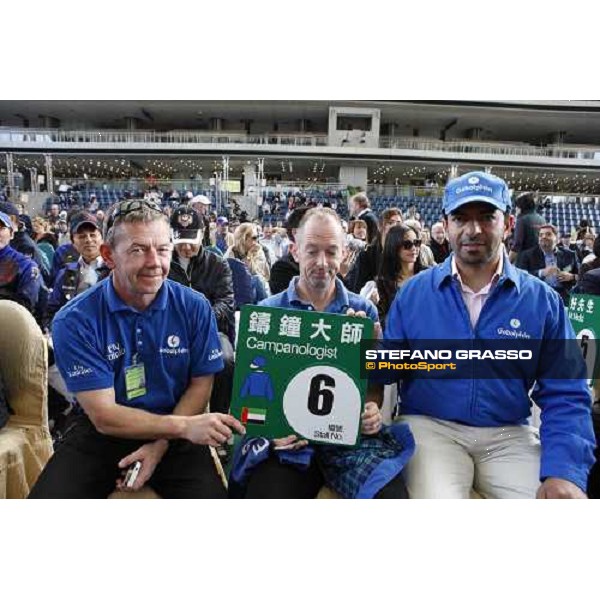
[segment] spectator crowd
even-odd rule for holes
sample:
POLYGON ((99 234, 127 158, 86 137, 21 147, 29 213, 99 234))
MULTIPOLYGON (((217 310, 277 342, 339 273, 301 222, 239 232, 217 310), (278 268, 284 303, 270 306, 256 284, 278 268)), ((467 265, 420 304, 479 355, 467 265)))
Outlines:
MULTIPOLYGON (((112 486, 123 487, 122 472, 137 460, 143 464, 135 489, 148 482, 164 497, 226 497, 219 481, 211 475, 206 447, 213 446, 231 469, 231 489, 241 497, 314 497, 325 484, 343 497, 357 497, 366 490, 384 456, 397 459, 393 472, 368 495, 379 498, 468 497, 474 492, 490 498, 575 498, 596 495, 592 395, 583 379, 573 379, 560 386, 541 368, 535 382, 489 385, 482 382, 404 381, 398 377, 372 381, 361 422, 362 441, 356 449, 328 453, 294 437, 271 441, 262 460, 252 464, 244 454, 231 455, 229 442, 233 434, 245 435, 244 426, 229 414, 235 358, 236 312, 245 304, 315 310, 373 319, 383 340, 425 339, 438 329, 451 339, 485 337, 510 318, 526 324, 541 340, 574 338, 566 312, 572 293, 600 294, 600 238, 585 220, 568 236, 538 215, 534 193, 511 198, 505 182, 487 173, 470 173, 450 182, 444 193, 442 219, 428 228, 413 205, 406 214, 393 206, 376 215, 366 194, 358 192, 347 200, 348 221, 339 216, 342 200, 336 195, 318 201, 300 193, 263 199, 256 221, 232 204, 228 213, 218 214, 207 196, 187 194, 181 198, 151 190, 139 198, 124 198, 104 210, 93 195, 85 206, 56 199, 44 214, 29 217, 19 203, 0 201, 0 299, 16 301, 30 311, 49 340, 49 415, 56 452, 32 491, 32 497, 105 497, 112 486), (156 363, 147 355, 169 324, 169 345, 190 348, 185 357, 176 360, 164 351, 156 363), (527 425, 532 401, 542 410, 541 437, 527 425), (382 414, 385 395, 391 396, 394 420, 382 414)), ((255 439, 242 438, 242 447, 259 449, 255 439)))

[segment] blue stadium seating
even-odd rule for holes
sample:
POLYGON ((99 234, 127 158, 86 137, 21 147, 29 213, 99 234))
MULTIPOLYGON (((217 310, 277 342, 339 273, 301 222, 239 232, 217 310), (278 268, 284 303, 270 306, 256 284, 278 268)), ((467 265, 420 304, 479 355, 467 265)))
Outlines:
MULTIPOLYGON (((540 211, 546 220, 557 226, 561 233, 570 233, 572 228, 577 228, 581 219, 586 219, 600 233, 600 207, 593 203, 583 204, 578 197, 575 202, 562 202, 548 206, 540 211)), ((398 196, 370 196, 372 208, 377 215, 387 208, 396 207, 406 214, 410 205, 413 204, 428 228, 442 217, 441 198, 436 196, 400 195, 398 196)), ((79 204, 87 205, 90 195, 95 194, 103 210, 121 198, 128 192, 133 197, 140 197, 144 191, 123 186, 106 188, 94 187, 78 192, 79 204)), ((342 218, 348 219, 347 203, 343 194, 339 192, 312 191, 308 190, 303 193, 306 198, 318 202, 336 202, 338 212, 342 218)), ((178 189, 179 196, 184 198, 187 191, 191 191, 194 195, 203 194, 209 197, 213 196, 210 190, 192 186, 191 189, 178 189)), ((263 221, 273 222, 282 220, 287 212, 287 202, 282 202, 279 215, 264 215, 263 221)), ((73 194, 61 194, 58 199, 62 209, 68 210, 73 205, 73 194)), ((273 200, 276 196, 273 191, 263 193, 263 199, 273 200)), ((45 204, 45 210, 49 209, 51 203, 58 200, 49 196, 45 204)))

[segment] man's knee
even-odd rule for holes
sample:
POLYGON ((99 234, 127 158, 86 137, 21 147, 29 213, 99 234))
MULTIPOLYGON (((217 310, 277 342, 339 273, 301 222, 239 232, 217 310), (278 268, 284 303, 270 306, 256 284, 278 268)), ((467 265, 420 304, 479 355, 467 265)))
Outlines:
POLYGON ((410 497, 414 499, 437 498, 457 499, 462 498, 468 498, 473 484, 474 472, 474 463, 469 454, 442 424, 425 417, 404 417, 402 420, 408 423, 415 438, 416 444, 415 453, 407 465, 403 473, 410 497))
POLYGON ((488 498, 507 499, 513 498, 520 499, 530 499, 535 498, 540 483, 539 478, 540 473, 541 447, 538 433, 536 429, 526 426, 513 426, 504 431, 505 428, 499 428, 500 433, 486 444, 488 449, 479 456, 477 461, 475 483, 475 488, 488 498), (511 441, 506 443, 507 435, 511 441))
POLYGON ((172 499, 196 499, 200 498, 223 499, 227 497, 227 493, 224 483, 219 474, 212 454, 207 446, 197 445, 181 440, 172 441, 168 450, 149 481, 149 485, 163 498, 172 499))
POLYGON ((115 482, 118 475, 116 464, 113 469, 109 469, 99 461, 82 455, 76 456, 63 443, 44 468, 31 490, 28 498, 33 499, 102 499, 107 497, 114 488, 115 482))

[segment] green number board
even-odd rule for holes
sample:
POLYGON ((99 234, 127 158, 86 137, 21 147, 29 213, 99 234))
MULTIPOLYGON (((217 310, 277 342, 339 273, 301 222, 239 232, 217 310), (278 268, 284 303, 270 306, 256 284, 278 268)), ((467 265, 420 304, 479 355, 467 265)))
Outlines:
POLYGON ((231 407, 231 413, 243 423, 249 435, 265 437, 271 439, 285 437, 293 433, 311 442, 352 446, 358 442, 360 429, 360 416, 363 411, 368 381, 360 379, 361 340, 373 338, 373 322, 367 318, 358 318, 318 312, 243 305, 241 309, 231 407))
POLYGON ((600 338, 600 297, 591 295, 579 294, 574 294, 569 297, 568 311, 568 315, 580 344, 586 364, 588 373, 593 377, 587 381, 591 386, 593 382, 600 375, 598 370, 600 366, 598 359, 597 345, 600 338))

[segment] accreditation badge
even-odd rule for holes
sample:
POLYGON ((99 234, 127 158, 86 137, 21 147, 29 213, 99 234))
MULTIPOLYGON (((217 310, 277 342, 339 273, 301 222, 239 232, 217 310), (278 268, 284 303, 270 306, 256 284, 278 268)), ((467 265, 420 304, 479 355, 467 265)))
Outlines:
POLYGON ((138 363, 125 368, 126 395, 128 400, 132 400, 143 395, 147 394, 146 385, 145 369, 143 363, 138 363))

